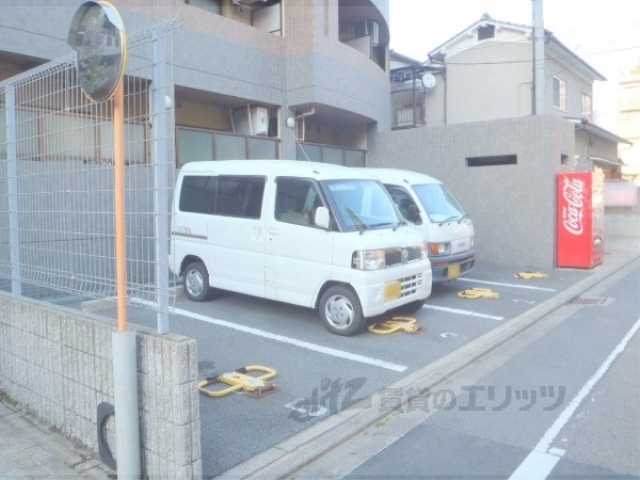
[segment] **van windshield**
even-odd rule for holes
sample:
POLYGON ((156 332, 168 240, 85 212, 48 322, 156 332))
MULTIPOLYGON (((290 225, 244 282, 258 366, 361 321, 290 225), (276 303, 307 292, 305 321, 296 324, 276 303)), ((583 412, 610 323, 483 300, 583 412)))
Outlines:
POLYGON ((342 231, 362 231, 370 229, 395 227, 404 221, 399 217, 391 199, 384 187, 378 181, 365 179, 351 179, 347 180, 328 180, 320 182, 336 217, 339 226, 342 231))
POLYGON ((467 216, 465 210, 445 185, 436 183, 437 184, 430 184, 414 185, 413 188, 420 200, 433 223, 441 223, 449 221, 457 221, 461 220, 467 216))

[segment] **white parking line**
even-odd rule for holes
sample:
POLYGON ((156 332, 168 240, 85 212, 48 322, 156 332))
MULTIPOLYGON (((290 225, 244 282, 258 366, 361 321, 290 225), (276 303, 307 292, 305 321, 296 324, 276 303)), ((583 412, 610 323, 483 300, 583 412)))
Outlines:
POLYGON ((424 308, 443 311, 458 314, 477 317, 500 321, 504 320, 504 317, 485 314, 475 312, 466 310, 438 306, 425 304, 423 307, 424 308))
POLYGON ((399 372, 405 371, 408 367, 377 359, 361 355, 343 351, 280 335, 222 320, 209 317, 182 309, 176 308, 170 308, 170 312, 174 314, 187 317, 250 334, 303 348, 312 351, 361 363, 375 366, 399 372))
POLYGON ((595 373, 581 389, 546 432, 535 447, 509 478, 509 480, 542 480, 546 479, 564 453, 563 449, 551 448, 552 442, 571 418, 575 412, 597 383, 607 372, 620 353, 625 350, 629 342, 640 329, 640 318, 638 320, 595 373))
POLYGON ((512 288, 517 288, 534 290, 554 292, 558 290, 555 289, 538 287, 527 285, 516 284, 495 282, 482 280, 478 280, 470 278, 458 278, 455 280, 484 284, 507 287, 512 288))

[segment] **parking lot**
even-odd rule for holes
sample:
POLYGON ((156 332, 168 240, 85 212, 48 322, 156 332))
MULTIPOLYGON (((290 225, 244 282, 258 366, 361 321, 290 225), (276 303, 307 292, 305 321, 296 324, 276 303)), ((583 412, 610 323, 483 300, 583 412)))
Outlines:
MULTIPOLYGON (((414 316, 421 330, 417 333, 396 332, 391 334, 376 334, 366 331, 352 337, 336 336, 327 331, 314 311, 285 304, 224 292, 204 304, 191 302, 183 294, 177 297, 170 323, 171 331, 198 340, 199 377, 203 379, 248 366, 262 366, 276 370, 277 376, 269 381, 277 386, 277 391, 256 399, 238 392, 219 398, 200 395, 203 469, 205 477, 215 476, 256 455, 376 392, 384 391, 385 387, 462 346, 586 277, 590 272, 569 269, 547 271, 548 279, 521 279, 514 276, 522 270, 480 263, 470 276, 435 286, 424 308, 414 316), (473 288, 491 289, 499 298, 459 298, 458 293, 473 288)), ((145 308, 130 308, 129 319, 132 325, 156 326, 156 314, 145 308)), ((385 393, 385 401, 370 404, 368 408, 391 410, 401 394, 390 390, 385 393)), ((225 387, 212 385, 212 390, 225 387)), ((116 315, 108 310, 104 315, 116 315)))

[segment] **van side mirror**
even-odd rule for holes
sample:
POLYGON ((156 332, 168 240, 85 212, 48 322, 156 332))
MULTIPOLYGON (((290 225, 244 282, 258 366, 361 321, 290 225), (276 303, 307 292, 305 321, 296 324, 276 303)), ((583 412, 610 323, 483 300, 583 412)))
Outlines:
POLYGON ((319 227, 324 229, 328 229, 330 225, 330 218, 329 211, 325 206, 320 206, 315 209, 314 221, 315 225, 319 227))

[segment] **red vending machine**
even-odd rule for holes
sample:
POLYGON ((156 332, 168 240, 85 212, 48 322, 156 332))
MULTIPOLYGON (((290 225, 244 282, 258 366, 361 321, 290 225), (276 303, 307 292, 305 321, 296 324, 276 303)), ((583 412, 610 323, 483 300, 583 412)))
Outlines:
POLYGON ((557 263, 559 267, 591 268, 603 262, 604 249, 604 174, 600 172, 580 172, 558 174, 557 186, 557 263))

